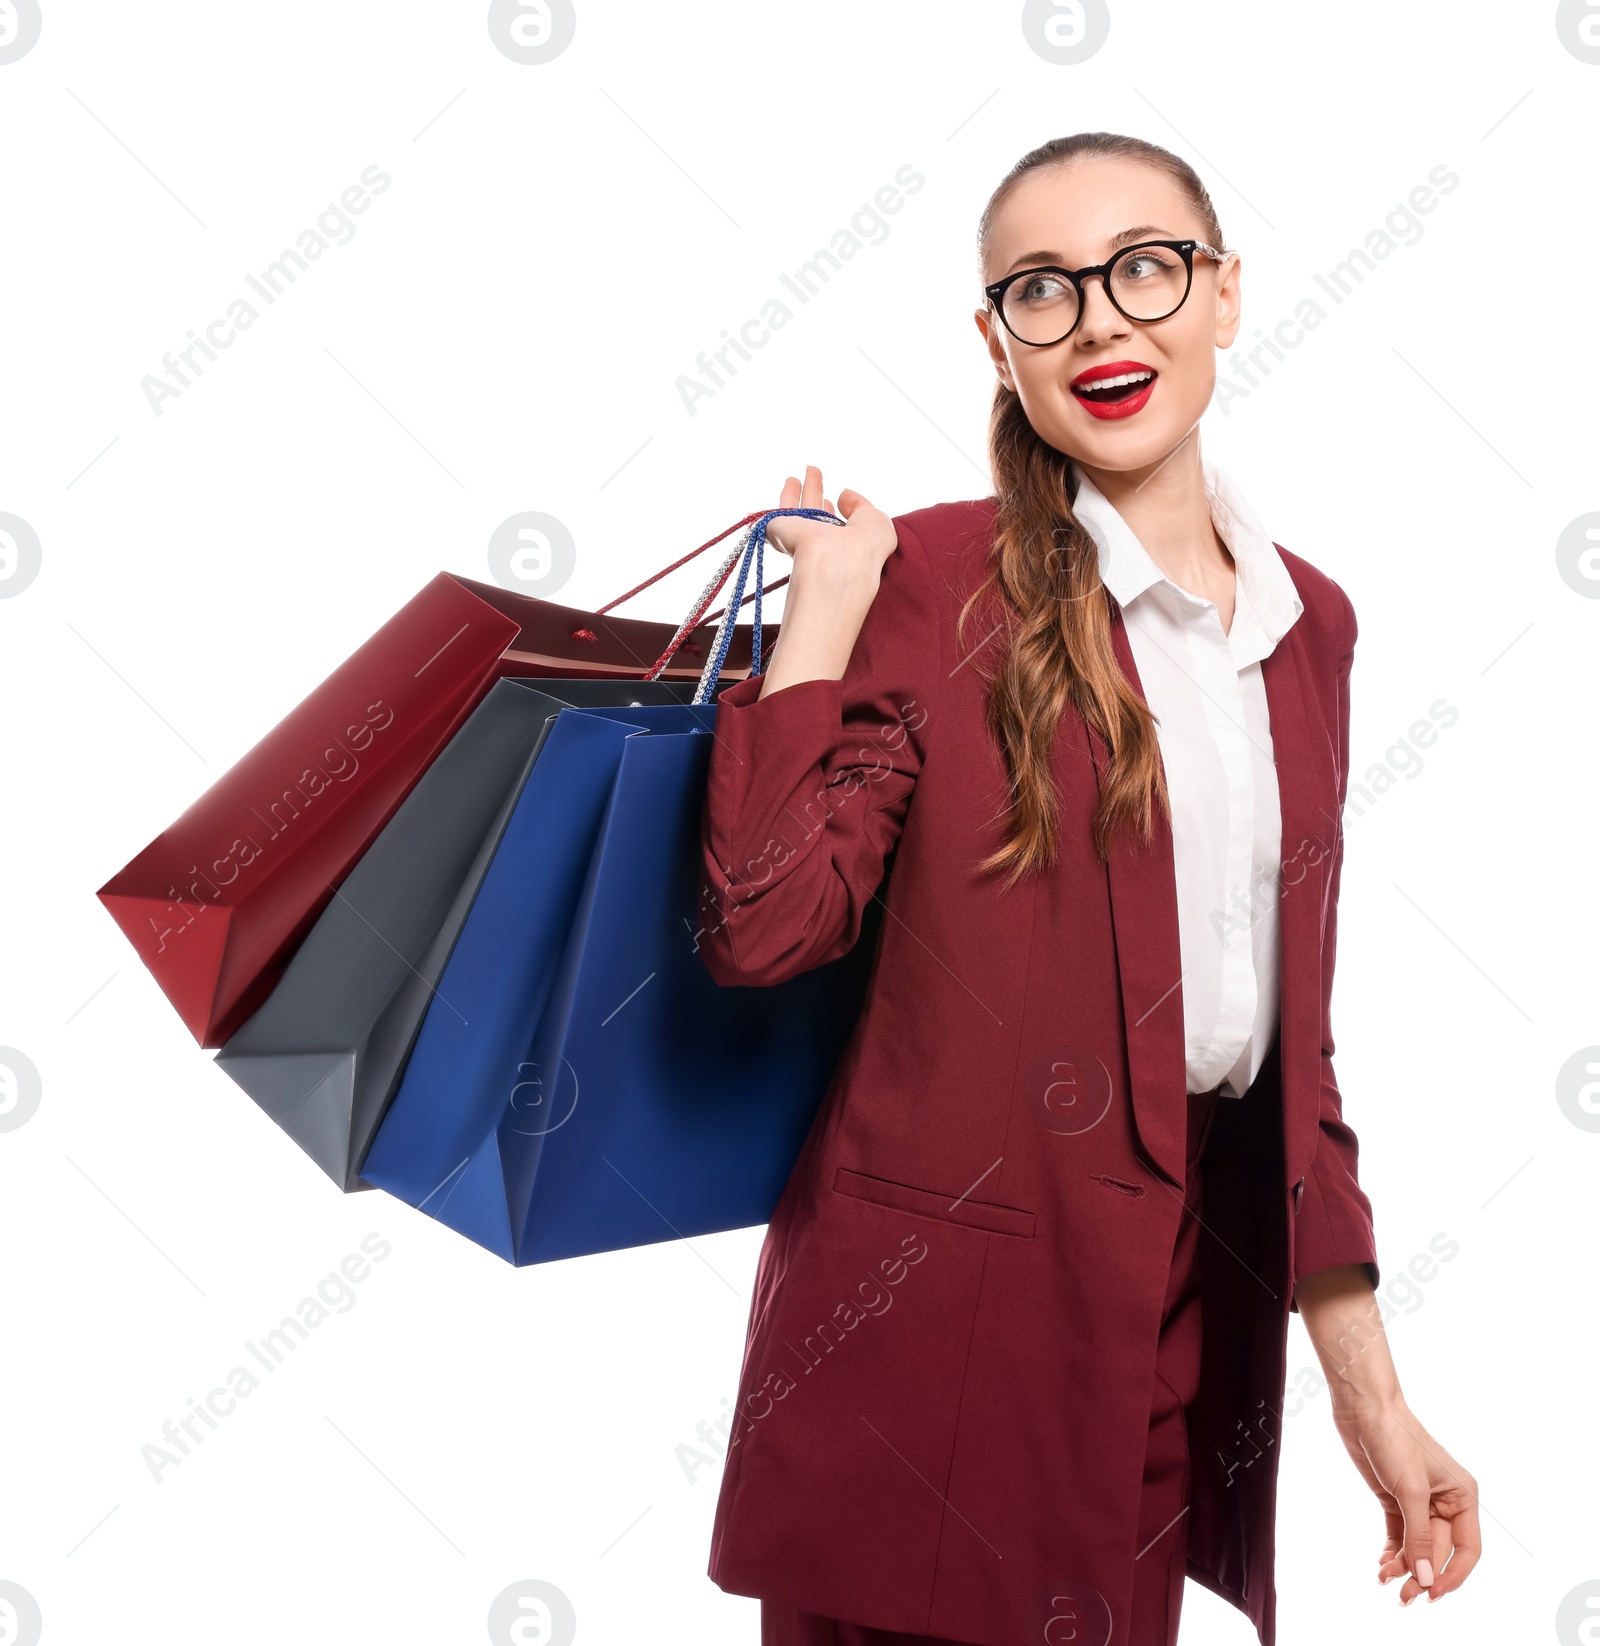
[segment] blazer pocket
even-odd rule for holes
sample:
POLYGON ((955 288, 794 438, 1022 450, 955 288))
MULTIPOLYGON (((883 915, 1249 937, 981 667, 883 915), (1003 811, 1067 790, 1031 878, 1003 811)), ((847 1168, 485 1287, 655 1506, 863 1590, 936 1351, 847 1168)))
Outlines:
POLYGON ((1032 1238, 1037 1217, 1032 1212, 1000 1204, 952 1196, 882 1179, 842 1166, 836 1170, 833 1191, 893 1209, 989 1232, 1020 1238, 1032 1238))

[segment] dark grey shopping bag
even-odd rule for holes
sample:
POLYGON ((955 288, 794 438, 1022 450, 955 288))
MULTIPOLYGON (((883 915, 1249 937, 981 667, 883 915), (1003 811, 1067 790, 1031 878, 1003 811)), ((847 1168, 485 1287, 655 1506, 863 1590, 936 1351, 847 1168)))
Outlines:
POLYGON ((498 681, 423 776, 338 889, 290 961, 269 998, 221 1048, 215 1061, 345 1191, 367 1188, 358 1171, 393 1095, 442 973, 554 717, 563 707, 598 708, 692 702, 696 681, 506 679, 498 681))

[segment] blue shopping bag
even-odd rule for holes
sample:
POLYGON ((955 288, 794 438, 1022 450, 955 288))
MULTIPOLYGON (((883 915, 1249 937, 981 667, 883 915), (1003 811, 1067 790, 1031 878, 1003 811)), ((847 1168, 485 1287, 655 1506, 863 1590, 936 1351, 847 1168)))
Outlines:
POLYGON ((423 1024, 403 1081, 362 1168, 363 1177, 515 1264, 534 1263, 759 1224, 769 1219, 859 1014, 879 924, 875 906, 861 941, 844 957, 771 988, 720 988, 698 955, 700 818, 716 707, 704 700, 719 672, 750 564, 757 566, 756 667, 760 660, 760 560, 765 517, 745 539, 738 582, 693 707, 562 710, 534 765, 423 1024))
POLYGON ((396 1094, 361 1166, 362 1181, 394 1194, 507 1256, 512 1255, 504 1215, 480 1208, 468 1182, 496 1170, 489 1158, 499 1117, 515 1092, 566 944, 627 738, 646 727, 699 733, 714 720, 714 709, 688 705, 569 710, 558 712, 531 768, 431 1000, 396 1094))
POLYGON ((874 943, 870 933, 842 958, 771 988, 724 988, 715 983, 696 952, 699 875, 698 836, 710 737, 651 736, 628 739, 559 973, 533 1042, 519 1100, 509 1105, 498 1128, 517 1263, 532 1263, 761 1224, 770 1219, 859 1013, 874 943))

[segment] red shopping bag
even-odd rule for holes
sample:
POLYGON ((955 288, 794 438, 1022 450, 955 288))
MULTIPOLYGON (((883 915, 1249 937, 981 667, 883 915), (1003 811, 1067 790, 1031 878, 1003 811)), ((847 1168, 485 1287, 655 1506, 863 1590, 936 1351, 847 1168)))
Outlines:
MULTIPOLYGON (((715 629, 707 596, 684 625, 611 617, 608 611, 736 529, 737 525, 596 612, 582 611, 442 572, 97 893, 201 1046, 221 1047, 267 998, 300 943, 348 873, 439 753, 500 676, 690 679, 701 673, 715 629)), ((736 628, 720 676, 742 679, 751 663, 751 630, 736 628)))

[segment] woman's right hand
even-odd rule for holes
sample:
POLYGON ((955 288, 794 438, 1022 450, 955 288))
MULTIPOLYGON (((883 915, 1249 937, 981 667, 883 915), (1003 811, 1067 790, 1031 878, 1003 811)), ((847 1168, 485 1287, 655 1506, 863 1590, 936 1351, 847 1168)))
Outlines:
POLYGON ((898 544, 892 519, 854 490, 841 491, 837 509, 824 497, 821 470, 808 465, 803 483, 791 475, 783 485, 778 507, 824 509, 844 516, 845 526, 787 515, 769 522, 767 540, 794 560, 778 637, 760 696, 807 679, 842 678, 858 635, 877 590, 883 565, 898 544))

